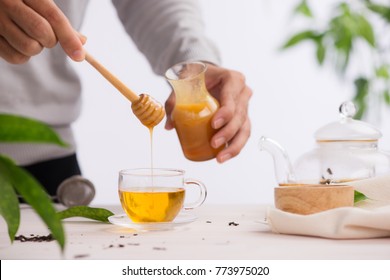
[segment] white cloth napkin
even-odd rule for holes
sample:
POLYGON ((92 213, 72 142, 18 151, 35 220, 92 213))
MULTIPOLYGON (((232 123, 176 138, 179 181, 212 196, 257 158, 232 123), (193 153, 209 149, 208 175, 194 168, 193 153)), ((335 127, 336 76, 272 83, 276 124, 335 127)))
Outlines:
POLYGON ((343 207, 308 215, 302 215, 289 213, 273 208, 269 208, 266 214, 266 220, 272 231, 276 233, 300 235, 314 236, 337 239, 352 239, 386 237, 390 236, 390 173, 389 175, 367 179, 350 183, 356 190, 366 195, 369 199, 359 203, 353 207, 343 207))

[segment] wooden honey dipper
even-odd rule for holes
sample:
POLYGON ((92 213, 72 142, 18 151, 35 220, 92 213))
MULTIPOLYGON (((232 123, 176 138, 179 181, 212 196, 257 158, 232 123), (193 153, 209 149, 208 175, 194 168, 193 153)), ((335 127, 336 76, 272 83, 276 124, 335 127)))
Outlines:
POLYGON ((165 115, 165 111, 163 106, 158 102, 148 95, 144 94, 139 95, 139 96, 130 89, 109 71, 100 63, 87 52, 85 58, 86 61, 91 65, 99 72, 121 93, 132 103, 131 109, 132 107, 133 112, 140 121, 144 125, 150 129, 159 124, 165 115))

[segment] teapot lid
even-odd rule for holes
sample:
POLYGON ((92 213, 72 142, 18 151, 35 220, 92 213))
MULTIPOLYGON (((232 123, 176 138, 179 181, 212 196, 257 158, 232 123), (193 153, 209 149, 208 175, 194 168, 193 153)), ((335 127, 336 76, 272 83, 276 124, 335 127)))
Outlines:
POLYGON ((341 117, 340 121, 333 122, 318 129, 315 134, 316 141, 375 141, 381 137, 382 133, 378 129, 371 125, 365 122, 352 119, 356 112, 356 106, 351 102, 343 102, 339 108, 339 110, 341 117))

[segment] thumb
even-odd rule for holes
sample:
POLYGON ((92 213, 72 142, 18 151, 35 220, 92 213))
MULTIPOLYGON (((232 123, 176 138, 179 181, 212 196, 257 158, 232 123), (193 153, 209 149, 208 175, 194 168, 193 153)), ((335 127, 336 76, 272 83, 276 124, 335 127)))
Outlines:
POLYGON ((175 127, 171 115, 172 112, 175 104, 175 96, 174 92, 171 92, 170 96, 168 98, 165 103, 166 118, 165 129, 170 130, 171 130, 175 127))

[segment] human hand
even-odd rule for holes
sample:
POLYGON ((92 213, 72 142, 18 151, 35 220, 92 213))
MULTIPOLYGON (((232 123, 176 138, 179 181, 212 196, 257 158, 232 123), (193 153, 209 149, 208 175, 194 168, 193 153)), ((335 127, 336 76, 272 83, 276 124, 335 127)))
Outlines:
POLYGON ((29 60, 29 58, 40 53, 45 48, 52 48, 59 42, 69 57, 76 61, 82 61, 85 57, 85 52, 82 46, 86 39, 73 29, 68 19, 56 5, 53 0, 0 0, 0 57, 12 64, 21 64, 29 60))
MULTIPOLYGON (((239 154, 242 149, 245 145, 250 135, 251 130, 251 126, 248 114, 248 107, 249 101, 252 95, 252 90, 246 85, 244 76, 239 72, 223 68, 208 63, 206 74, 206 86, 208 90, 220 103, 220 107, 213 117, 211 125, 215 129, 219 129, 211 140, 212 147, 216 148, 227 145, 223 150, 219 152, 216 158, 220 164, 230 159, 239 154)), ((175 103, 175 96, 172 92, 165 104, 167 119, 165 128, 169 130, 175 128, 170 116, 175 103)))

